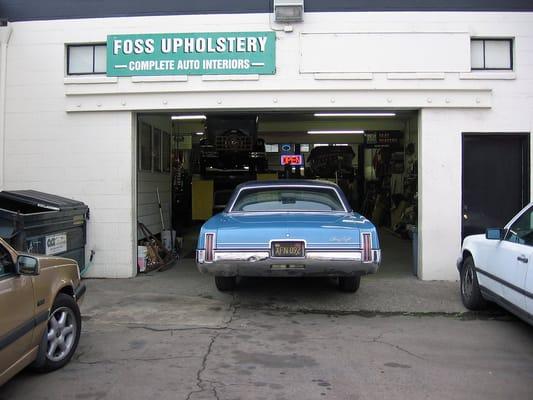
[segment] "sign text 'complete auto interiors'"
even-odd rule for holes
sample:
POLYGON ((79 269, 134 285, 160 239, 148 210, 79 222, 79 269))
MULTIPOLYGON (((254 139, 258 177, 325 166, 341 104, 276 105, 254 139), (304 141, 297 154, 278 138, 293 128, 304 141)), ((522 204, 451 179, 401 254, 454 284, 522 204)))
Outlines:
POLYGON ((119 76, 196 75, 219 74, 275 74, 275 46, 276 36, 274 32, 224 32, 222 33, 175 33, 165 34, 109 35, 107 39, 107 76, 119 76))

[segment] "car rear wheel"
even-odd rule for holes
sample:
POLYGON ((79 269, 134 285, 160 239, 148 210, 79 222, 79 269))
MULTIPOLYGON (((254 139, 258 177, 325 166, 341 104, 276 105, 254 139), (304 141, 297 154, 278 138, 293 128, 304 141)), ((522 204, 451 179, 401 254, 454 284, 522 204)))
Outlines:
POLYGON ((219 291, 231 291, 235 289, 236 285, 236 277, 216 276, 215 278, 215 282, 216 286, 219 291))
POLYGON ((67 294, 59 293, 54 302, 40 346, 37 358, 33 365, 34 368, 44 372, 52 371, 61 368, 69 362, 73 355, 77 347, 81 331, 81 317, 78 305, 72 297, 67 294))
POLYGON ((485 308, 486 302, 482 296, 479 286, 473 258, 469 256, 464 259, 462 270, 461 268, 460 283, 461 295, 462 301, 465 307, 471 310, 479 310, 485 308))
POLYGON ((347 292, 354 293, 359 289, 361 277, 357 276, 344 276, 338 278, 339 282, 339 287, 341 291, 347 292))

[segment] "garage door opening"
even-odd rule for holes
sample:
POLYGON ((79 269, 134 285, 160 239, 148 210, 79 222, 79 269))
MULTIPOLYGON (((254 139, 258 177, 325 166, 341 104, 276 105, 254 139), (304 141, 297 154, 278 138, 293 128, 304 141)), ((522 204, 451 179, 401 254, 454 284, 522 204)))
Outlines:
MULTIPOLYGON (((233 189, 240 183, 251 180, 294 179, 320 179, 335 182, 341 187, 354 210, 370 219, 379 229, 383 258, 382 266, 376 277, 412 276, 417 274, 416 259, 418 202, 418 111, 328 111, 314 110, 287 112, 214 112, 208 111, 164 113, 143 113, 137 115, 137 219, 167 246, 176 248, 182 259, 193 259, 197 236, 201 224, 215 213, 222 211, 233 189)), ((138 231, 138 245, 145 244, 147 231, 138 231)))

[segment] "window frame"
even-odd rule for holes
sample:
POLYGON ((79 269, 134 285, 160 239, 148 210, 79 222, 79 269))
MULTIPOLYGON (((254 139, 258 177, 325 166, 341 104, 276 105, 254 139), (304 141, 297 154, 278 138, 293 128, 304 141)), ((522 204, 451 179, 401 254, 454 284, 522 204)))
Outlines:
POLYGON ((167 174, 171 172, 172 148, 172 142, 170 133, 162 129, 161 136, 161 152, 162 172, 167 174))
POLYGON ((11 263, 12 271, 4 272, 5 273, 0 273, 0 281, 16 276, 16 273, 15 260, 13 260, 13 257, 10 251, 4 246, 0 242, 0 250, 3 251, 10 256, 11 260, 11 263))
POLYGON ((249 213, 266 214, 274 212, 285 213, 289 212, 294 213, 344 213, 349 212, 349 210, 338 190, 333 187, 314 185, 277 185, 273 186, 261 185, 256 186, 243 187, 234 196, 232 200, 230 199, 231 203, 227 208, 227 213, 238 214, 245 214, 249 213), (293 190, 304 189, 311 189, 330 190, 334 192, 343 210, 313 211, 304 210, 300 211, 293 210, 289 211, 236 211, 234 208, 241 195, 245 191, 252 191, 258 189, 271 189, 275 190, 284 189, 293 190))
POLYGON ((152 127, 152 172, 158 173, 162 173, 162 130, 156 127, 152 127))
POLYGON ((533 215, 533 204, 527 207, 520 213, 509 223, 505 233, 505 235, 503 240, 508 242, 530 247, 533 247, 533 244, 525 243, 521 243, 515 240, 510 240, 514 237, 521 239, 516 232, 512 230, 512 227, 526 215, 533 215))
POLYGON ((66 44, 66 72, 67 76, 72 76, 95 75, 107 75, 107 71, 101 72, 95 72, 95 59, 96 47, 102 46, 106 49, 106 43, 86 43, 84 44, 66 44), (92 47, 92 72, 70 72, 70 58, 71 60, 70 49, 73 48, 78 48, 81 47, 92 47))
POLYGON ((470 42, 471 46, 473 41, 482 42, 483 54, 483 68, 475 68, 471 66, 471 71, 514 71, 514 38, 501 38, 479 37, 471 37, 470 42), (485 43, 486 41, 503 42, 509 42, 509 46, 510 68, 488 68, 484 65, 486 65, 486 50, 485 43))
POLYGON ((153 172, 153 127, 149 124, 141 120, 140 125, 138 141, 138 170, 141 172, 153 172), (149 136, 150 140, 150 148, 148 152, 148 157, 150 160, 150 168, 143 168, 143 154, 142 139, 143 133, 145 133, 149 136), (149 130, 149 134, 147 132, 143 132, 143 127, 145 127, 149 130))

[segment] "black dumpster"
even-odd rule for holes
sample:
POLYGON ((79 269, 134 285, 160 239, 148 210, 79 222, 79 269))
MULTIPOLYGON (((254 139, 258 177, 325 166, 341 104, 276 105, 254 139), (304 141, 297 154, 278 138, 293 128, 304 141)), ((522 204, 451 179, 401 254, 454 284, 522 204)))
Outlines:
POLYGON ((85 266, 86 222, 89 217, 89 207, 82 202, 54 195, 32 190, 19 190, 17 191, 0 191, 0 237, 7 241, 17 250, 35 254, 55 255, 70 258, 77 261, 82 270, 85 266))

